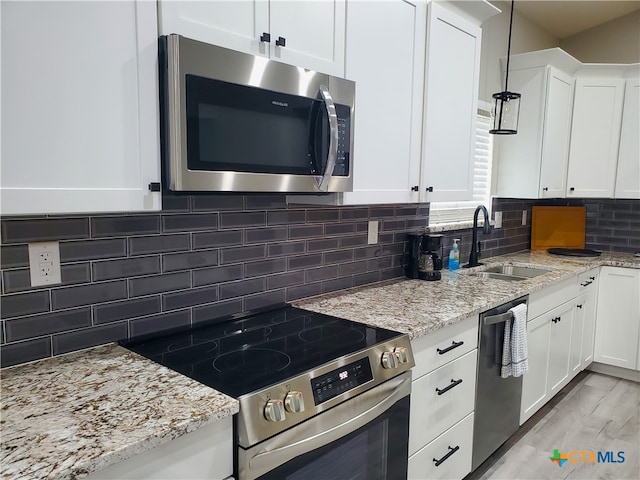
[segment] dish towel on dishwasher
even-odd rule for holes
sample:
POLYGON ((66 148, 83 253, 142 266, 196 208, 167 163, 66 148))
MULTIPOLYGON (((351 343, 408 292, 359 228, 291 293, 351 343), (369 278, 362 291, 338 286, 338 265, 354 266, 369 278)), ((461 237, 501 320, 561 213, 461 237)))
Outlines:
POLYGON ((527 304, 520 304, 508 310, 513 314, 513 319, 505 321, 504 338, 502 356, 501 377, 506 378, 510 376, 519 377, 528 371, 527 331, 526 330, 527 304))

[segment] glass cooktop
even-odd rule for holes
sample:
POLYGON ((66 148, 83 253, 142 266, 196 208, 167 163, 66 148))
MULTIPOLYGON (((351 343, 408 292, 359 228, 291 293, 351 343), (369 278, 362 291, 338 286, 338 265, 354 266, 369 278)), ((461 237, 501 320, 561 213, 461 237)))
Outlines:
POLYGON ((400 333, 291 307, 258 314, 238 320, 234 320, 191 329, 187 331, 139 341, 123 342, 123 346, 163 365, 233 397, 237 397, 283 381, 348 354, 362 350, 400 335, 400 333))

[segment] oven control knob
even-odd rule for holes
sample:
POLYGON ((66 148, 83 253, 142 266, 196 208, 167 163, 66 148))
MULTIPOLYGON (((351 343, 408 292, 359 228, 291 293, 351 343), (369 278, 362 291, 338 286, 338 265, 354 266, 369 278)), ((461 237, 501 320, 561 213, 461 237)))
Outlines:
POLYGON ((302 393, 298 391, 290 391, 286 396, 284 401, 285 407, 288 412, 297 413, 304 411, 304 402, 302 393))
POLYGON ((403 364, 408 362, 408 357, 407 348, 405 347, 397 347, 393 350, 396 355, 399 364, 403 364))
POLYGON ((278 399, 268 400, 265 406, 264 411, 264 415, 267 420, 273 422, 285 421, 285 410, 283 401, 278 399))
POLYGON ((397 368, 397 357, 395 352, 390 351, 388 352, 384 352, 382 356, 382 364, 383 368, 388 369, 393 369, 397 368))

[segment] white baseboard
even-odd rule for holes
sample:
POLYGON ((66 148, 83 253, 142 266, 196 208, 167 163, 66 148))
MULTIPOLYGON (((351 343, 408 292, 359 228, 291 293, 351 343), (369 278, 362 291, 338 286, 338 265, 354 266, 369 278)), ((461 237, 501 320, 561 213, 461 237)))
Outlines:
POLYGON ((605 364, 596 362, 592 362, 586 369, 587 370, 608 375, 633 381, 640 383, 640 371, 633 370, 605 364))

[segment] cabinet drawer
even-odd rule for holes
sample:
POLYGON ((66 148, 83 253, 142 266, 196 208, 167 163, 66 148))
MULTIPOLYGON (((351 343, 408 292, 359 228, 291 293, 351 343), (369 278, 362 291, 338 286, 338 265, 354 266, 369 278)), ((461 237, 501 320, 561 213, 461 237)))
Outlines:
POLYGON ((527 317, 529 321, 570 300, 578 295, 578 286, 575 275, 569 278, 551 286, 541 291, 531 293, 529 297, 528 308, 528 313, 527 317))
POLYGON ((413 454, 448 428, 463 418, 474 410, 475 399, 477 350, 474 350, 426 375, 416 380, 412 384, 410 421, 409 454, 413 454))
POLYGON ((478 316, 473 316, 428 335, 411 341, 416 365, 413 369, 412 378, 416 379, 457 358, 477 348, 478 336, 478 316))
POLYGON ((473 423, 474 414, 473 412, 415 454, 409 457, 408 468, 408 479, 462 479, 471 471, 472 451, 473 423), (446 454, 450 454, 448 458, 442 461, 446 454), (436 461, 441 461, 437 467, 436 461))

